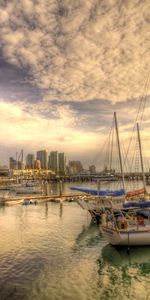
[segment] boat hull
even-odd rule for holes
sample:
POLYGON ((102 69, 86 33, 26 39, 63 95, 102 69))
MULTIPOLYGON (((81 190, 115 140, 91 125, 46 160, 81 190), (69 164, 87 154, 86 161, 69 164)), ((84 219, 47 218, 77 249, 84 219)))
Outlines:
POLYGON ((150 245, 150 230, 137 230, 131 231, 133 230, 127 231, 119 231, 105 227, 106 226, 101 226, 101 230, 103 234, 106 239, 111 245, 126 246, 141 246, 150 245))

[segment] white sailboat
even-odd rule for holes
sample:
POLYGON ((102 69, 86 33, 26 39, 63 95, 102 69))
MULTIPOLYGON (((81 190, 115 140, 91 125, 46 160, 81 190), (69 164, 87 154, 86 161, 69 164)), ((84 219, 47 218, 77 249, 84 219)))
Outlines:
POLYGON ((121 171, 122 187, 120 190, 116 190, 114 191, 109 189, 105 190, 101 190, 99 186, 97 190, 92 188, 78 187, 74 187, 70 188, 73 190, 80 191, 86 193, 82 196, 81 196, 76 200, 79 205, 81 208, 86 210, 91 214, 92 218, 99 222, 100 220, 101 213, 101 209, 104 207, 109 207, 110 209, 110 202, 109 200, 111 199, 115 207, 118 208, 125 202, 129 200, 130 200, 131 197, 139 195, 143 195, 145 191, 144 189, 137 190, 133 192, 126 192, 125 189, 124 171, 123 170, 122 158, 121 151, 120 142, 118 129, 116 112, 114 112, 114 121, 116 136, 118 152, 120 171, 121 171))
POLYGON ((138 226, 137 224, 131 225, 126 229, 122 230, 118 230, 118 228, 115 228, 101 225, 101 230, 104 236, 109 243, 116 246, 143 246, 150 245, 150 223, 149 223, 142 226, 138 226))
MULTIPOLYGON (((114 213, 113 204, 112 206, 111 214, 111 218, 110 222, 107 222, 107 217, 105 211, 103 216, 102 217, 103 221, 101 227, 100 227, 103 234, 106 239, 110 244, 120 246, 137 246, 150 245, 150 219, 144 219, 144 217, 139 218, 136 212, 136 209, 134 208, 132 216, 129 216, 129 214, 125 214, 124 216, 123 212, 120 220, 118 220, 114 213)), ((145 192, 146 195, 146 187, 144 170, 142 152, 141 144, 139 126, 137 122, 138 141, 139 143, 140 156, 143 179, 143 183, 145 192)), ((139 202, 138 205, 145 207, 145 206, 150 207, 150 202, 146 202, 142 201, 144 202, 139 202)))

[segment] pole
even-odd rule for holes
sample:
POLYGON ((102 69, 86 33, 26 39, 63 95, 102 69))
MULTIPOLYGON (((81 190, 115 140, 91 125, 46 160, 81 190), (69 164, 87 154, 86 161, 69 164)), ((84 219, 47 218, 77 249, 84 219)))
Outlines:
POLYGON ((120 166, 122 179, 123 189, 125 189, 124 175, 122 161, 121 153, 120 144, 119 135, 117 121, 116 112, 114 112, 115 127, 116 131, 117 139, 118 148, 119 156, 120 166))
POLYGON ((146 195, 146 183, 145 179, 144 166, 143 162, 142 149, 140 135, 139 125, 137 122, 137 129, 138 137, 139 149, 140 153, 141 167, 142 170, 143 184, 145 192, 146 195))
POLYGON ((60 179, 59 184, 59 196, 62 197, 62 181, 60 179))

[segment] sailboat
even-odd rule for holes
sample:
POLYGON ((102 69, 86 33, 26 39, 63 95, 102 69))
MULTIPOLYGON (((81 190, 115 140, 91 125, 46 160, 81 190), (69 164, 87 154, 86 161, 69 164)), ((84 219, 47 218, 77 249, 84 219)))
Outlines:
POLYGON ((103 207, 109 207, 110 209, 110 199, 112 200, 117 210, 124 202, 125 202, 131 199, 131 197, 138 196, 138 198, 140 194, 143 196, 145 192, 145 189, 141 189, 134 191, 126 192, 125 187, 124 173, 123 168, 120 143, 118 128, 116 112, 114 112, 114 119, 115 129, 117 141, 117 145, 119 157, 119 162, 121 173, 122 184, 122 188, 121 189, 113 190, 108 189, 104 190, 101 190, 99 186, 97 189, 84 187, 70 187, 71 190, 79 191, 84 193, 83 196, 78 197, 77 202, 81 208, 86 210, 91 214, 92 218, 98 222, 99 223, 100 222, 101 214, 103 207))
MULTIPOLYGON (((110 217, 109 222, 106 211, 102 217, 103 221, 100 227, 101 231, 108 242, 113 245, 120 246, 137 246, 150 245, 150 219, 143 216, 140 212, 140 208, 145 208, 150 209, 150 201, 145 201, 144 197, 142 202, 131 202, 123 205, 123 207, 129 209, 128 213, 123 213, 123 208, 120 212, 118 216, 115 215, 115 210, 114 210, 112 202, 111 203, 110 217)), ((137 127, 139 147, 140 153, 141 165, 143 177, 143 182, 145 193, 146 195, 146 187, 144 170, 142 152, 141 144, 139 126, 137 122, 137 127)))

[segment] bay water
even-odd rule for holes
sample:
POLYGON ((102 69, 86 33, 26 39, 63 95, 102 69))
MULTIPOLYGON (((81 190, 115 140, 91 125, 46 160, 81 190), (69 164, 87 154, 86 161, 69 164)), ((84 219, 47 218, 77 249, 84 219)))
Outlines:
MULTIPOLYGON (((131 248, 129 254, 125 248, 117 249, 109 245, 101 235, 98 225, 92 223, 91 218, 88 212, 80 208, 77 203, 73 202, 55 203, 49 202, 41 204, 25 206, 19 204, 11 206, 4 206, 0 208, 0 300, 10 299, 15 300, 77 300, 138 299, 145 300, 150 298, 150 247, 141 247, 131 248)), ((54 184, 47 187, 54 192, 58 191, 58 185, 54 184)), ((68 188, 69 184, 65 183, 63 186, 63 192, 69 191, 68 188)), ((89 184, 85 183, 83 185, 87 186, 89 184)))

